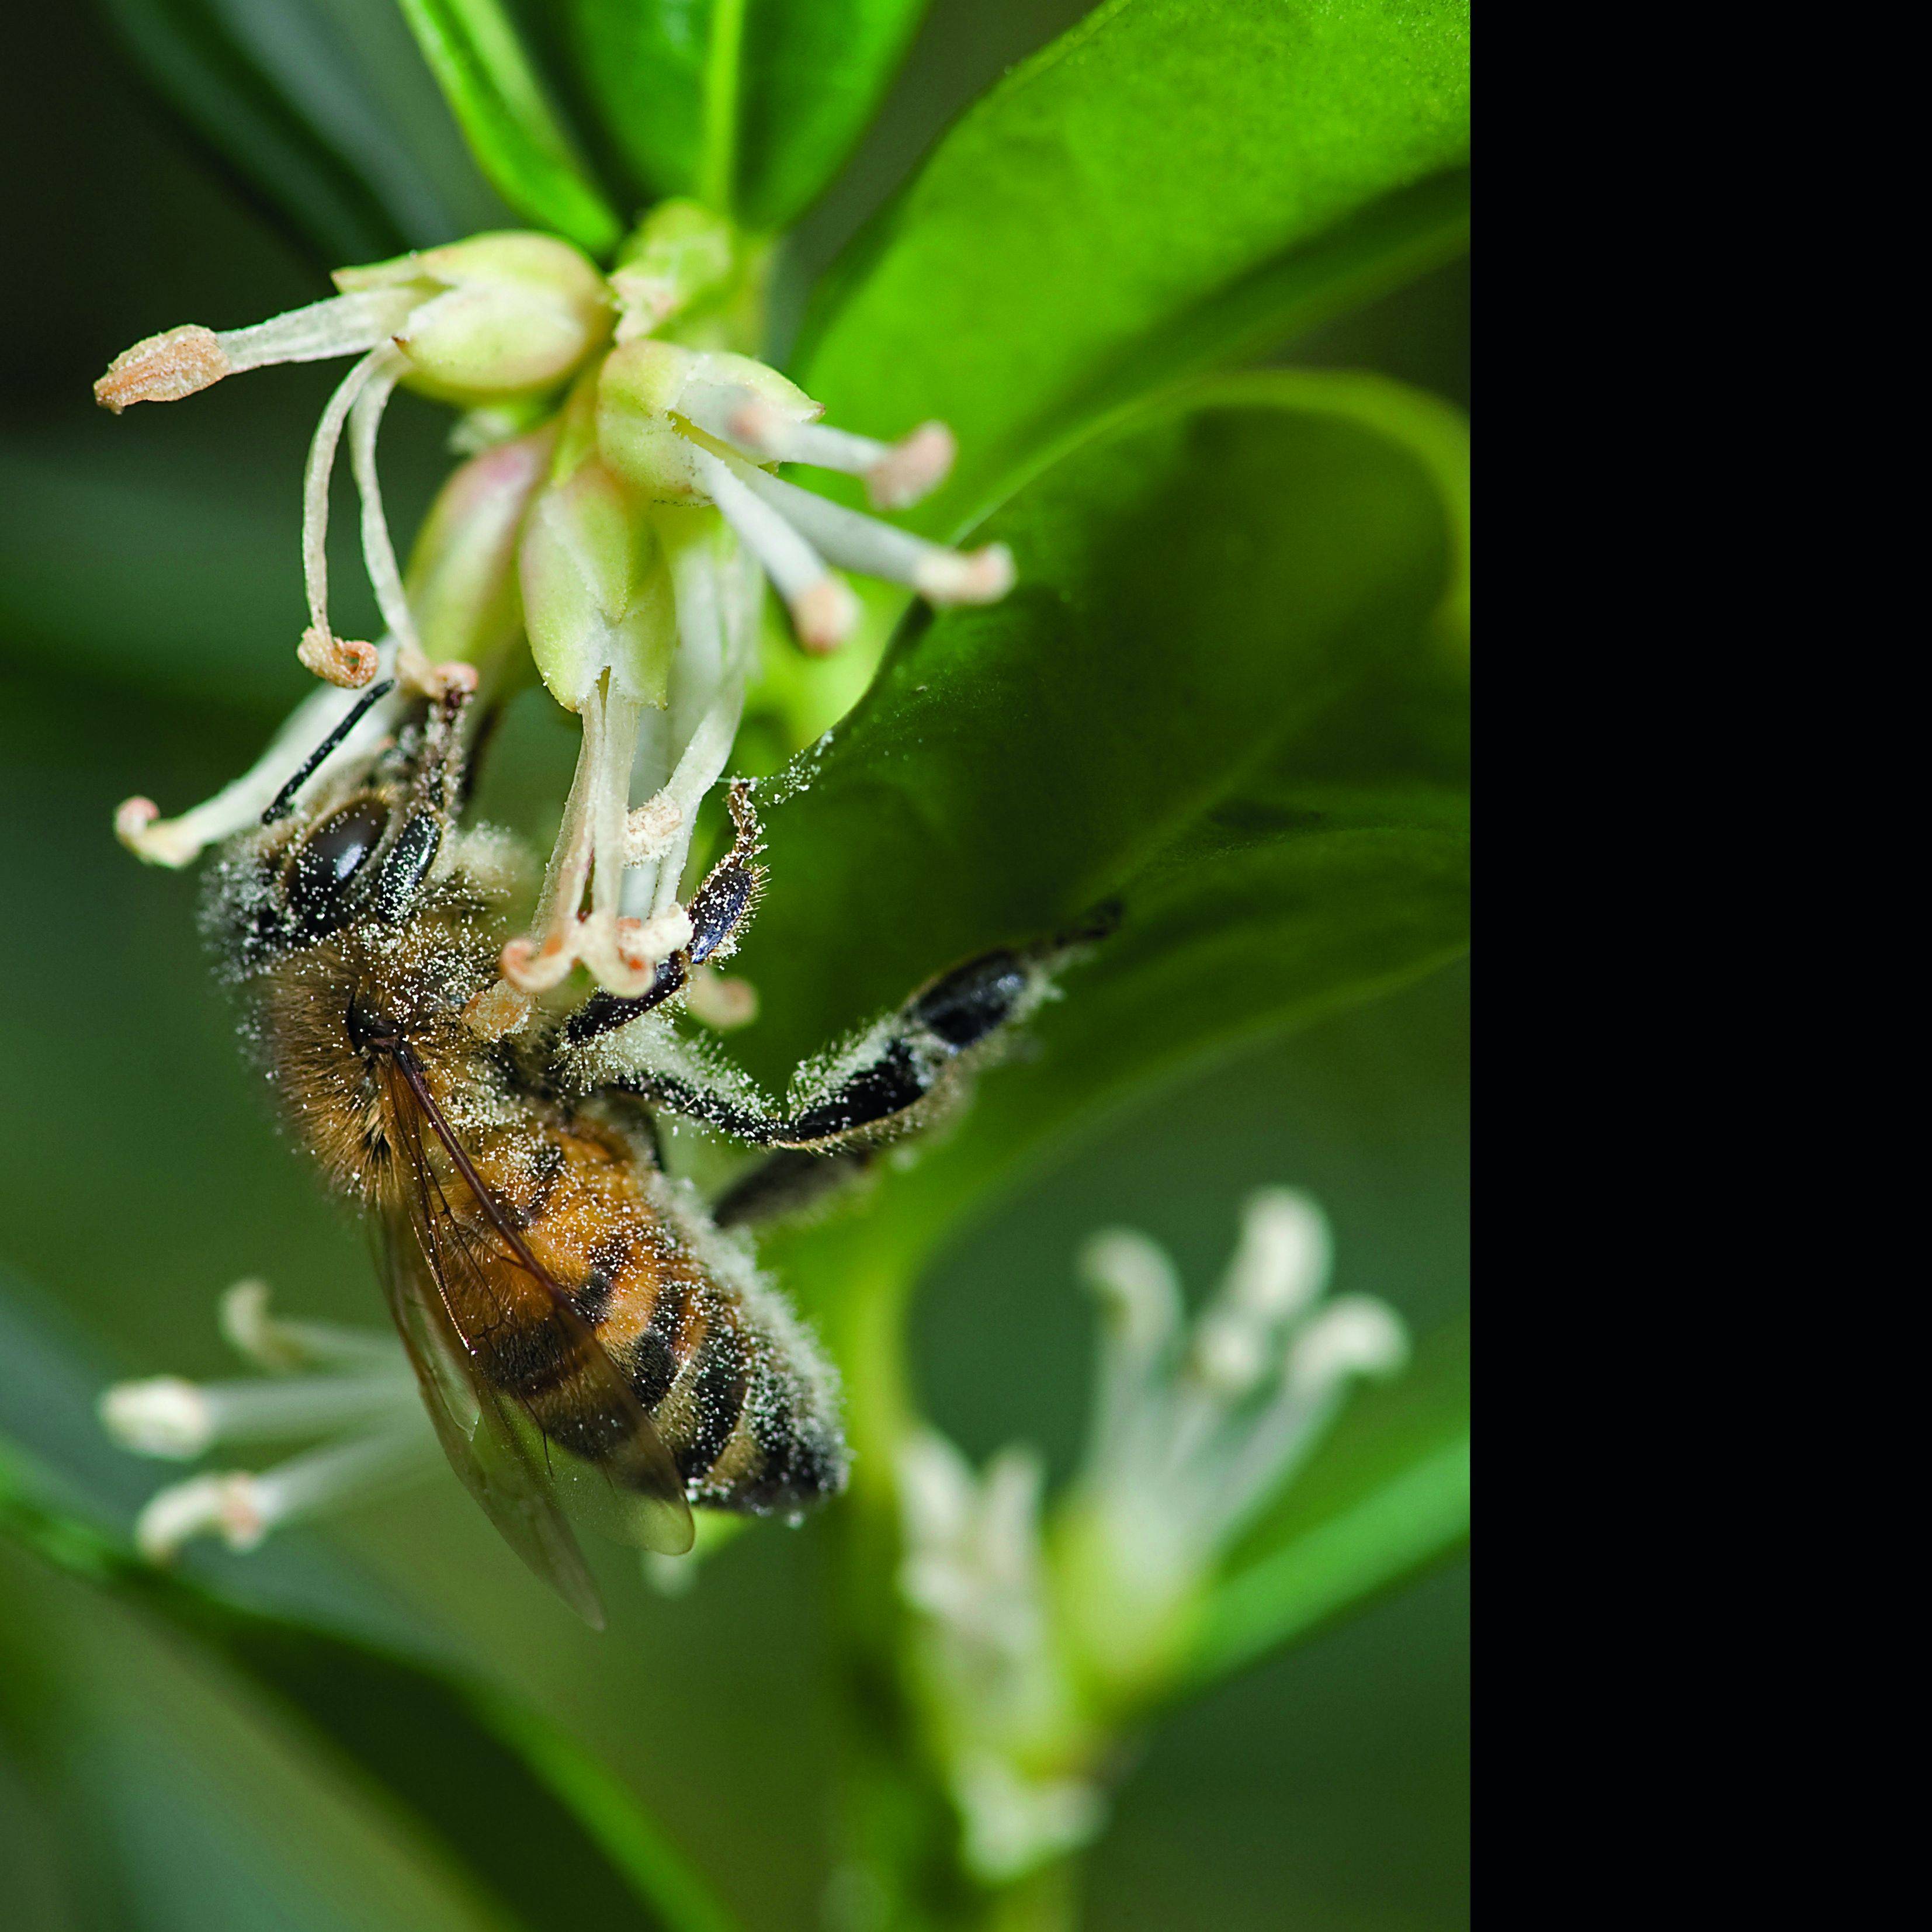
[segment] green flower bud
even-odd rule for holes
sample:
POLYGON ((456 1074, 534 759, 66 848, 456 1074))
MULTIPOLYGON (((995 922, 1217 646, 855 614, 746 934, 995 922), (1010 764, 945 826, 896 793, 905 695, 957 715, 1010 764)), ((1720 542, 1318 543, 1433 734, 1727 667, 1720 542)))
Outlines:
POLYGON ((612 319, 609 293, 596 268, 575 248, 557 238, 531 232, 508 232, 482 236, 379 263, 337 271, 333 280, 346 295, 393 289, 412 291, 418 298, 392 338, 409 362, 410 386, 442 400, 471 406, 551 388, 571 375, 608 335, 612 319))
POLYGON ((670 502, 709 502, 712 494, 696 460, 698 449, 719 453, 723 447, 690 413, 718 400, 741 399, 786 421, 809 423, 822 413, 822 407, 778 373, 753 358, 731 353, 700 352, 641 337, 621 344, 605 360, 597 387, 597 436, 600 454, 616 472, 652 500, 670 502))
POLYGON ((654 208, 621 248, 608 280, 620 309, 615 335, 620 343, 654 332, 668 322, 724 294, 742 268, 736 238, 730 223, 696 202, 673 199, 654 208))
POLYGON ((610 692, 654 707, 664 705, 677 632, 673 587, 662 546, 641 506, 606 466, 592 458, 539 493, 526 519, 519 554, 519 570, 527 632, 536 666, 552 694, 569 710, 583 712, 606 669, 611 674, 610 692))
POLYGON ((554 432, 548 428, 488 449, 455 471, 440 492, 422 526, 411 558, 404 586, 422 648, 430 660, 490 665, 517 644, 524 627, 518 570, 519 532, 527 508, 548 471, 554 432))

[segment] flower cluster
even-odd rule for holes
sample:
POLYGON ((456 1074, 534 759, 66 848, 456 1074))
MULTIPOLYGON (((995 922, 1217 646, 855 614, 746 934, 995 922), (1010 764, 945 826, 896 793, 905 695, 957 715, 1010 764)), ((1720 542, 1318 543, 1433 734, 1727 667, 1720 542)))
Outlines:
MULTIPOLYGON (((962 554, 830 501, 775 473, 792 463, 857 476, 875 509, 904 508, 943 482, 954 457, 952 436, 931 422, 890 443, 825 424, 820 404, 740 348, 758 266, 727 224, 692 203, 671 201, 651 212, 605 274, 560 238, 521 232, 489 235, 335 274, 335 296, 252 326, 224 332, 189 325, 148 339, 119 356, 95 386, 104 406, 179 400, 234 374, 274 364, 355 357, 317 424, 304 472, 302 551, 309 616, 297 653, 310 670, 345 692, 392 674, 399 690, 362 728, 374 742, 412 694, 440 693, 452 680, 498 684, 524 644, 550 693, 583 719, 584 746, 532 933, 505 950, 503 1012, 514 1016, 580 962, 610 991, 636 994, 691 934, 678 898, 698 806, 729 758, 754 655, 763 580, 775 587, 805 650, 828 651, 850 634, 860 609, 840 568, 900 583, 937 604, 993 602, 1011 586, 1012 560, 1000 546, 962 554), (384 409, 404 386, 464 410, 455 442, 472 457, 446 484, 404 572, 383 512, 375 451, 384 409), (331 482, 344 437, 360 501, 363 557, 386 632, 375 642, 341 637, 330 621, 326 547, 331 482)), ((142 858, 176 866, 250 821, 314 742, 290 728, 245 778, 191 813, 165 821, 146 799, 129 800, 116 817, 117 832, 142 858)), ((303 732, 347 709, 310 701, 303 732)))
POLYGON ((236 1285, 221 1299, 221 1329, 233 1349, 262 1375, 250 1378, 205 1384, 166 1376, 116 1384, 103 1394, 99 1412, 109 1435, 130 1451, 167 1460, 196 1461, 212 1450, 268 1442, 316 1438, 320 1444, 258 1473, 231 1469, 199 1474, 158 1490, 142 1510, 136 1526, 136 1544, 151 1562, 166 1562, 195 1536, 219 1534, 236 1550, 254 1549, 273 1528, 329 1511, 435 1466, 439 1452, 400 1342, 392 1335, 280 1318, 271 1313, 267 1288, 250 1280, 236 1285))
MULTIPOLYGON (((1171 1259, 1142 1234, 1103 1230, 1085 1245, 1081 1269, 1102 1313, 1091 1426, 1079 1470, 1048 1510, 1040 1460, 1028 1448, 1009 1448, 977 1473, 940 1434, 920 1428, 901 1443, 896 1460, 910 1677, 932 1750, 961 1819, 968 1866, 989 1884, 1008 1882, 1088 1842, 1105 1824, 1104 1770, 1120 1731, 1175 1681, 1198 1614, 1232 1544, 1292 1480, 1360 1378, 1393 1375, 1407 1358, 1406 1334, 1393 1310, 1372 1298, 1326 1294, 1332 1252, 1325 1217, 1306 1195, 1271 1188, 1249 1197, 1237 1252, 1215 1294, 1190 1322, 1171 1259)), ((108 1432, 134 1452, 176 1461, 257 1443, 310 1440, 314 1446, 260 1472, 212 1471, 162 1488, 137 1522, 139 1546, 158 1562, 205 1534, 248 1550, 278 1526, 321 1515, 437 1466, 436 1448, 400 1343, 392 1336, 274 1318, 262 1286, 250 1281, 222 1298, 224 1333, 258 1376, 205 1384, 166 1376, 115 1385, 100 1406, 108 1432)), ((689 1588, 692 1570, 646 1559, 646 1574, 668 1590, 689 1588)), ((726 1540, 742 1522, 706 1522, 706 1544, 726 1540)))
POLYGON ((898 1462, 904 1556, 899 1588, 914 1623, 914 1667, 929 1732, 962 1820, 968 1864, 988 1882, 1007 1881, 1087 1841, 1105 1820, 1100 1766, 1116 1731, 1172 1682, 1203 1598, 1233 1542, 1288 1482, 1338 1412, 1353 1379, 1394 1373, 1407 1356, 1404 1328, 1386 1304, 1361 1295, 1324 1298, 1331 1250, 1325 1217, 1305 1195, 1272 1188, 1249 1198, 1238 1250, 1217 1292, 1189 1324, 1172 1261, 1143 1234, 1119 1229, 1096 1234, 1084 1250, 1082 1273, 1102 1305, 1090 1435, 1079 1471, 1047 1519, 1042 1516, 1041 1466, 1028 1451, 1008 1450, 977 1477, 950 1444, 927 1432, 908 1442, 898 1462))

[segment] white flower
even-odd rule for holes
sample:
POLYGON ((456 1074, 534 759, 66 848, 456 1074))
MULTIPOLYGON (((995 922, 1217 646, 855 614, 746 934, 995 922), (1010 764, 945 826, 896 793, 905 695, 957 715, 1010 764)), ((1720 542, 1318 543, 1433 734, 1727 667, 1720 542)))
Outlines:
POLYGON ((1325 1216, 1307 1196, 1280 1188, 1259 1190, 1244 1203, 1241 1241, 1220 1286, 1188 1329, 1170 1261, 1150 1240, 1126 1230, 1095 1236, 1082 1254, 1082 1275, 1102 1305, 1095 1412, 1087 1454, 1069 1499, 1069 1544, 1078 1577, 1067 1604, 1098 1671, 1129 1690, 1138 1675, 1158 1672, 1191 1604, 1221 1556, 1292 1478, 1335 1417, 1354 1378, 1393 1375, 1407 1360, 1406 1331, 1387 1305, 1363 1295, 1323 1301, 1333 1252, 1325 1216))
POLYGON ((374 460, 376 436, 390 395, 404 380, 437 398, 473 406, 537 397, 562 382, 610 333, 613 304, 602 276, 569 243, 541 233, 493 233, 334 274, 339 295, 243 329, 218 332, 190 324, 146 339, 118 356, 94 388, 97 400, 117 413, 136 402, 178 400, 238 373, 272 364, 358 356, 327 404, 311 443, 304 484, 303 554, 310 620, 297 652, 307 668, 328 681, 352 688, 366 686, 377 673, 376 646, 336 636, 328 620, 326 549, 329 484, 345 426, 362 503, 364 557, 386 626, 399 646, 405 678, 433 687, 436 680, 419 648, 383 514, 374 460))
MULTIPOLYGON (((993 602, 1011 587, 1013 563, 1003 546, 962 554, 827 500, 770 472, 794 462, 860 476, 875 508, 904 508, 940 483, 953 460, 952 437, 934 422, 889 443, 823 424, 821 407, 773 369, 727 345, 748 333, 760 254, 716 216, 689 202, 666 202, 646 217, 606 277, 569 244, 542 234, 496 233, 336 274, 338 296, 239 331, 177 328, 125 351, 95 386, 104 406, 182 398, 238 371, 278 363, 356 356, 318 423, 304 476, 303 559, 310 616, 298 656, 331 684, 360 689, 382 671, 400 692, 358 728, 357 749, 392 730, 406 698, 491 679, 524 636, 546 686, 584 723, 583 750, 530 934, 505 949, 502 981, 476 1013, 482 1030, 513 1031, 577 964, 620 997, 640 994, 692 934, 678 898, 700 804, 729 759, 755 656, 763 574, 778 590, 806 650, 828 651, 850 633, 860 607, 833 566, 902 584, 938 604, 993 602), (388 398, 401 382, 467 409, 458 444, 480 453, 452 480, 425 525, 406 580, 396 564, 376 466, 376 434, 388 398), (363 556, 386 628, 376 643, 339 638, 329 622, 326 543, 330 481, 345 434, 361 502, 363 556)), ((242 830, 297 767, 303 734, 343 714, 314 706, 301 712, 253 772, 200 808, 168 821, 147 799, 129 800, 116 818, 122 840, 152 862, 185 865, 211 841, 242 830)))
POLYGON ((1064 1772, 1053 1762, 1081 1732, 1071 1688, 1056 1652, 1046 1591, 1040 1514, 1043 1469, 1031 1451, 1007 1450, 977 1477, 945 1438, 926 1430, 903 1444, 897 1464, 904 1551, 898 1588, 914 1618, 913 1666, 963 1826, 967 1864, 988 1882, 1004 1882, 1090 1840, 1105 1820, 1105 1802, 1097 1786, 1082 1775, 1064 1772))
POLYGON ((1006 1882, 1090 1840, 1105 1820, 1098 1771, 1115 1727, 1144 1708, 1171 1678, 1192 1612, 1236 1537, 1294 1476, 1358 1376, 1392 1374, 1406 1358, 1405 1331, 1391 1310, 1365 1296, 1323 1300, 1332 1253, 1326 1218, 1306 1195, 1269 1188, 1244 1204, 1242 1240, 1217 1291, 1190 1325, 1172 1260, 1146 1236, 1124 1228, 1100 1232, 1084 1247, 1080 1266, 1102 1312, 1093 1414, 1082 1466, 1042 1531, 1040 1463, 1029 1451, 1007 1450, 977 1476, 944 1438, 924 1431, 908 1441, 897 1465, 904 1550, 898 1588, 912 1621, 914 1675, 932 1742, 962 1819, 968 1863, 988 1882, 1006 1882))
POLYGON ((405 1478, 433 1472, 439 1452, 401 1345, 394 1338, 322 1323, 286 1322, 272 1316, 264 1286, 244 1281, 222 1298, 224 1333, 239 1354, 266 1373, 255 1378, 201 1384, 169 1376, 117 1384, 104 1391, 99 1407, 104 1426, 118 1442, 134 1453, 169 1460, 193 1461, 215 1448, 320 1437, 321 1444, 257 1472, 230 1469, 200 1474, 159 1490, 142 1510, 136 1525, 136 1545, 151 1562, 168 1562, 193 1537, 217 1534, 238 1551, 254 1548, 275 1527, 326 1513, 405 1478))

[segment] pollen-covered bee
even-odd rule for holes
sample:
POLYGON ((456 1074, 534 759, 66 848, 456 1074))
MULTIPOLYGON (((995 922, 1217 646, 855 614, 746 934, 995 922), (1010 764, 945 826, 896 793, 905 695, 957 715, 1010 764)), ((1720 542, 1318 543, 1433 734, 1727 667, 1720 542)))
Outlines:
POLYGON ((475 1018, 495 985, 518 876, 504 834, 458 824, 465 788, 465 692, 437 699, 372 752, 336 756, 384 685, 339 724, 214 871, 206 919, 211 936, 245 1001, 248 1030, 298 1139, 377 1225, 387 1297, 442 1444, 458 1474, 519 1554, 594 1622, 598 1595, 559 1500, 587 1499, 647 1548, 678 1554, 692 1544, 691 1506, 793 1516, 842 1489, 848 1467, 832 1376, 814 1344, 727 1228, 793 1205, 810 1183, 927 1112, 1000 1029, 1027 1010, 1045 988, 1040 960, 1018 951, 989 953, 936 980, 826 1069, 802 1105, 771 1108, 743 1084, 706 1078, 703 1060, 664 1051, 662 1017, 634 1024, 683 988, 697 964, 728 952, 762 886, 758 828, 746 786, 730 790, 734 840, 688 902, 693 936, 635 998, 597 992, 574 1012, 494 1040, 475 1018), (661 1168, 653 1121, 665 1108, 777 1152, 709 1210, 661 1168), (655 1052, 624 1051, 640 1032, 661 1036, 655 1052))

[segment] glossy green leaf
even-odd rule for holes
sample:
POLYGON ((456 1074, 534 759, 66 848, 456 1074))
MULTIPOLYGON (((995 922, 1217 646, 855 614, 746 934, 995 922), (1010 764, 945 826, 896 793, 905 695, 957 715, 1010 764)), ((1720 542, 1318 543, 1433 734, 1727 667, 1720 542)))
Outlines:
POLYGON ((836 422, 884 434, 938 416, 958 433, 963 455, 954 481, 919 513, 926 529, 965 528, 1091 417, 1154 382, 1269 340, 1440 258, 1460 239, 1468 118, 1467 5, 1453 0, 1113 0, 1015 73, 965 115, 906 191, 860 241, 808 320, 798 373, 836 422))
POLYGON ((400 1620, 355 1602, 353 1588, 316 1588, 312 1573, 300 1580, 320 1613, 292 1607, 286 1545, 246 1559, 163 1573, 137 1560, 127 1540, 130 1496, 154 1487, 154 1471, 112 1449, 92 1420, 91 1394, 103 1378, 80 1364, 16 1279, 0 1270, 0 1538, 141 1609, 202 1644, 298 1717, 351 1764, 514 1923, 538 1932, 579 1932, 585 1924, 663 1928, 663 1932, 728 1932, 733 1922, 622 1786, 562 1732, 398 1628, 400 1620))
POLYGON ((278 212, 325 266, 379 258, 407 247, 430 245, 502 222, 505 211, 472 162, 390 0, 106 0, 107 10, 124 44, 160 94, 260 200, 278 212))
POLYGON ((614 247, 623 225, 572 148, 512 24, 496 0, 398 0, 482 170, 510 206, 524 218, 560 233, 594 254, 614 247))
MULTIPOLYGON (((1216 381, 1053 468, 988 525, 1016 550, 1021 585, 1004 604, 908 625, 864 701, 796 774, 807 789, 767 814, 772 890, 740 958, 766 1007, 742 1050, 768 1078, 826 1038, 891 1004, 932 971, 994 945, 1036 942, 1117 902, 1119 929, 1064 974, 1064 997, 1031 1022, 1025 1063, 988 1076, 973 1108, 942 1148, 882 1184, 866 1212, 786 1238, 781 1269, 823 1304, 829 1322, 868 1319, 860 1283, 897 1294, 944 1234, 1052 1142, 1118 1102, 1238 1045, 1395 985, 1459 952, 1466 928, 1466 837, 1460 609, 1464 524, 1456 418, 1440 405, 1378 380, 1283 373, 1216 381)), ((849 1379, 862 1443, 868 1405, 897 1396, 869 1368, 849 1379)))
POLYGON ((869 119, 925 9, 922 0, 572 0, 574 38, 584 82, 615 144, 641 180, 660 194, 692 195, 731 212, 753 229, 776 229, 796 216, 829 182, 869 119))
POLYGON ((1386 1388, 1356 1399, 1310 1465, 1288 1488, 1279 1506, 1249 1535, 1208 1600, 1190 1648, 1190 1673, 1198 1682, 1221 1677, 1300 1637, 1452 1552, 1466 1540, 1469 1522, 1469 1401, 1467 1324, 1460 1323, 1431 1338, 1406 1372, 1386 1388))

